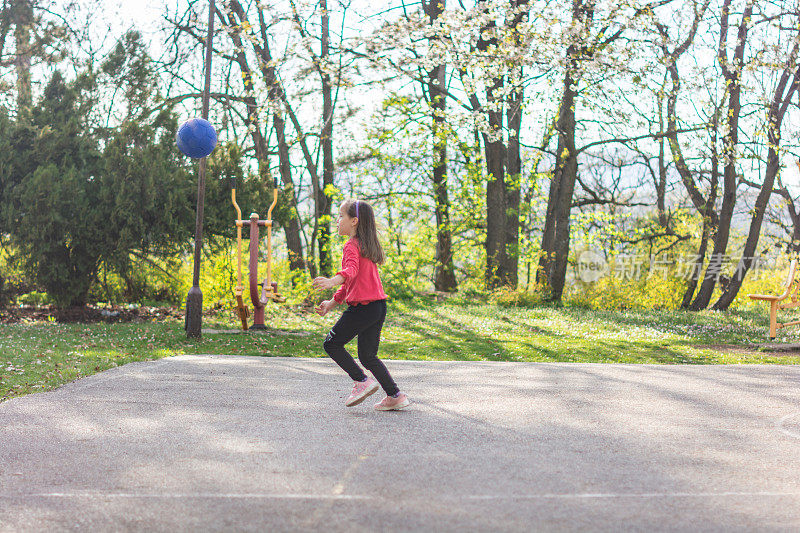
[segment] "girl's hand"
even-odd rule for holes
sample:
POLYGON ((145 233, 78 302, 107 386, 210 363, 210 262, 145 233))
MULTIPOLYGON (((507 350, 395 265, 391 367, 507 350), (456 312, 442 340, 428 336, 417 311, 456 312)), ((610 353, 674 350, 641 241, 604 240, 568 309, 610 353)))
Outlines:
POLYGON ((323 318, 332 308, 336 306, 336 301, 332 300, 326 300, 321 302, 319 306, 315 307, 315 311, 323 318))
POLYGON ((315 289, 320 290, 326 290, 337 286, 333 278, 328 278, 320 276, 313 280, 312 285, 315 289))

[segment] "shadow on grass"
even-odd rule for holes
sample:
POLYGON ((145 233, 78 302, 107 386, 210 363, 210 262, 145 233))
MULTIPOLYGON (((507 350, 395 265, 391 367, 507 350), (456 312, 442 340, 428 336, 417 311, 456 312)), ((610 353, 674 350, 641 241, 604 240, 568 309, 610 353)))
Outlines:
MULTIPOLYGON (((515 325, 543 338, 536 342, 520 337, 501 340, 480 332, 467 323, 461 322, 445 314, 436 315, 439 320, 435 320, 414 312, 428 306, 421 306, 406 312, 403 321, 395 320, 394 327, 415 334, 426 341, 426 348, 442 353, 442 357, 428 357, 437 359, 515 361, 535 359, 556 362, 588 361, 592 362, 681 364, 713 362, 669 346, 649 343, 638 343, 621 340, 601 340, 567 336, 555 328, 548 328, 517 320, 515 325), (547 345, 549 338, 557 342, 557 346, 547 345), (509 343, 523 349, 515 348, 510 354, 509 343), (572 346, 566 346, 572 340, 572 346)), ((482 307, 461 309, 461 313, 480 318, 484 316, 499 319, 482 307)), ((499 321, 511 321, 501 315, 499 321)))

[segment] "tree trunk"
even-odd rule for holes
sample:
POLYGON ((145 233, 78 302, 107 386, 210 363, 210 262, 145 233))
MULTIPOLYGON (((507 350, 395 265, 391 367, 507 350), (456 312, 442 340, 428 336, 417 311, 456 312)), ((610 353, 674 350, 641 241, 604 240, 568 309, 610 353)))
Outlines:
POLYGON ((223 20, 226 26, 230 26, 235 29, 230 34, 236 50, 234 57, 242 73, 242 78, 245 91, 244 101, 247 109, 247 114, 245 122, 254 144, 256 157, 259 167, 260 176, 266 176, 269 171, 267 142, 261 130, 259 107, 255 98, 253 90, 253 76, 242 47, 241 28, 232 13, 227 21, 223 20))
MULTIPOLYGON (((507 284, 512 287, 516 287, 518 283, 521 175, 522 171, 520 148, 520 141, 523 95, 523 66, 516 66, 510 69, 508 77, 511 87, 507 100, 507 123, 509 132, 508 137, 506 156, 506 166, 508 178, 506 182, 505 237, 506 252, 504 270, 507 274, 507 284)), ((511 6, 514 11, 509 26, 516 46, 522 45, 518 30, 519 24, 527 18, 528 8, 528 0, 511 0, 511 6)))
MULTIPOLYGON (((278 143, 279 169, 284 193, 287 199, 289 216, 288 222, 283 227, 286 238, 291 271, 305 270, 297 204, 297 197, 292 179, 288 145, 285 136, 285 121, 281 112, 277 111, 273 113, 273 125, 278 143)), ((270 179, 270 168, 267 152, 266 140, 259 130, 258 117, 258 108, 253 91, 252 73, 242 48, 241 33, 244 29, 246 18, 245 12, 238 0, 231 0, 227 24, 233 30, 230 34, 237 51, 235 58, 243 73, 248 111, 247 123, 253 126, 250 130, 254 140, 259 167, 259 172, 262 179, 270 179), (240 19, 238 23, 234 14, 240 19)), ((265 33, 263 19, 261 22, 263 46, 253 45, 260 59, 259 64, 265 84, 269 89, 268 97, 271 102, 283 104, 283 91, 277 78, 265 33)), ((218 10, 218 14, 224 21, 224 16, 218 10)), ((264 15, 259 10, 259 18, 264 15)))
MULTIPOLYGON (((486 207, 487 211, 486 242, 486 281, 489 289, 506 285, 504 266, 507 262, 506 255, 505 225, 506 217, 505 212, 506 208, 505 187, 505 147, 501 140, 491 140, 490 136, 484 135, 484 150, 487 172, 486 207)), ((498 132, 502 126, 502 113, 495 111, 488 111, 489 122, 491 129, 498 132)), ((501 84, 496 84, 487 92, 492 93, 499 88, 501 84)), ((490 101, 495 97, 491 96, 490 101)))
MULTIPOLYGON (((666 202, 667 168, 665 156, 665 140, 663 137, 658 140, 659 145, 658 166, 658 176, 655 184, 657 203, 657 213, 659 225, 665 229, 669 228, 669 222, 667 217, 666 202)), ((658 103, 659 125, 659 133, 664 133, 663 116, 663 99, 659 94, 658 103)))
MULTIPOLYGON (((273 126, 278 144, 279 170, 284 191, 287 198, 289 215, 288 220, 283 227, 286 239, 291 271, 305 270, 296 193, 291 174, 291 164, 288 145, 285 135, 285 122, 282 112, 276 110, 273 114, 273 126)), ((261 56, 261 70, 269 90, 268 95, 270 102, 279 105, 283 104, 283 90, 277 78, 276 70, 272 63, 272 59, 265 33, 261 31, 264 39, 263 46, 259 51, 261 56)), ((263 21, 261 25, 263 31, 263 21)))
POLYGON ((768 115, 768 156, 765 177, 756 200, 749 230, 742 257, 732 278, 713 307, 717 310, 724 310, 728 308, 737 295, 746 274, 753 263, 765 211, 772 192, 775 179, 780 169, 778 150, 780 145, 782 121, 800 81, 800 70, 794 66, 799 46, 796 42, 785 67, 773 98, 768 115), (793 77, 790 85, 788 81, 793 77))
POLYGON ((716 199, 718 181, 716 167, 712 171, 712 180, 711 189, 703 215, 703 222, 699 249, 692 268, 691 276, 683 297, 681 305, 681 309, 689 309, 693 297, 695 292, 705 258, 708 242, 711 232, 714 228, 714 224, 709 215, 714 212, 714 206, 716 199))
MULTIPOLYGON (((695 18, 690 32, 686 39, 671 52, 668 47, 673 40, 669 36, 667 26, 655 22, 661 35, 662 49, 666 66, 671 82, 671 88, 667 96, 667 128, 666 137, 675 166, 692 203, 703 219, 699 249, 692 266, 691 275, 682 299, 681 308, 688 309, 694 295, 705 258, 710 235, 716 231, 718 217, 714 208, 717 195, 719 176, 716 138, 718 121, 716 114, 711 123, 712 141, 711 184, 708 199, 704 198, 684 157, 678 138, 677 102, 681 86, 680 74, 678 68, 678 59, 691 45, 698 29, 701 20, 710 2, 706 0, 695 13, 695 18)), ((663 138, 660 142, 659 163, 659 184, 658 188, 659 200, 659 216, 663 226, 666 220, 664 199, 666 183, 666 165, 664 161, 663 138)))
MULTIPOLYGON (((568 263, 571 208, 578 168, 575 140, 576 116, 575 117, 576 78, 582 53, 582 43, 571 43, 567 50, 567 70, 565 74, 556 128, 558 139, 555 166, 551 182, 541 250, 540 269, 537 280, 545 283, 548 293, 545 298, 553 302, 560 302, 563 293, 568 263)), ((577 27, 590 26, 594 13, 594 1, 573 0, 573 21, 577 27)))
MULTIPOLYGON (((575 128, 576 122, 574 105, 576 93, 574 89, 575 82, 570 68, 565 75, 556 129, 558 134, 555 168, 551 179, 546 216, 541 248, 542 252, 536 282, 544 283, 547 288, 547 299, 554 302, 561 301, 565 280, 567 259, 569 248, 569 220, 574 188, 577 177, 577 156, 575 144, 575 128)), ((570 46, 567 55, 574 60, 578 52, 576 46, 570 46)))
POLYGON ((329 52, 329 14, 327 6, 327 0, 320 0, 321 14, 321 51, 323 110, 323 124, 320 141, 322 146, 323 160, 323 185, 322 190, 318 190, 317 208, 319 267, 322 276, 332 276, 332 260, 330 251, 331 241, 331 229, 330 225, 332 204, 333 203, 332 192, 334 173, 333 146, 333 110, 331 78, 326 69, 329 52))
POLYGON ((723 154, 725 161, 723 176, 723 192, 722 203, 712 254, 705 272, 703 281, 696 297, 689 308, 693 310, 705 309, 710 301, 717 279, 721 273, 730 233, 731 223, 735 205, 737 184, 736 169, 736 147, 738 143, 738 122, 741 106, 740 102, 741 88, 740 84, 745 50, 745 44, 753 9, 753 0, 749 0, 745 7, 738 30, 737 41, 732 68, 728 63, 726 47, 727 43, 728 20, 731 0, 725 0, 722 11, 718 57, 729 94, 726 117, 727 129, 723 137, 723 154))
MULTIPOLYGON (((692 269, 691 276, 682 300, 681 308, 689 310, 702 271, 702 267, 705 260, 709 238, 716 231, 718 220, 715 209, 719 182, 719 164, 717 135, 718 125, 718 116, 714 114, 711 125, 712 138, 711 149, 711 178, 709 195, 700 213, 703 219, 700 246, 692 269)), ((678 167, 687 174, 689 173, 675 133, 676 117, 675 104, 677 100, 678 85, 674 85, 670 98, 669 112, 670 128, 673 133, 670 139, 673 156, 678 167)), ((699 197, 700 193, 696 188, 692 178, 688 175, 684 181, 694 194, 699 197)), ((674 71, 674 76, 677 80, 677 67, 673 61, 671 67, 674 71)))
POLYGON ((30 116, 32 105, 31 76, 32 48, 30 40, 33 21, 33 8, 30 0, 13 0, 12 5, 12 18, 15 29, 14 33, 16 50, 14 64, 17 77, 16 83, 17 89, 17 117, 26 121, 30 116))
MULTIPOLYGON (((436 255, 434 269, 434 290, 449 292, 457 289, 452 250, 447 177, 447 130, 445 122, 446 97, 445 93, 446 73, 446 65, 440 64, 428 71, 427 90, 429 97, 432 114, 433 159, 433 186, 437 232, 436 255)), ((423 0, 423 8, 432 24, 444 12, 446 0, 423 0)))
POLYGON ((560 131, 558 144, 559 148, 556 162, 555 181, 558 185, 553 213, 555 221, 552 248, 547 251, 552 253, 553 260, 549 266, 548 284, 550 289, 549 300, 560 303, 564 288, 568 263, 570 228, 570 216, 575 184, 577 179, 578 166, 575 142, 575 130, 576 122, 574 108, 575 93, 568 84, 569 80, 565 85, 562 101, 562 120, 560 125, 565 128, 560 131))
MULTIPOLYGON (((507 118, 509 133, 506 155, 506 165, 508 176, 506 184, 505 211, 505 242, 506 250, 504 267, 508 286, 516 287, 518 283, 519 235, 519 226, 521 166, 520 144, 519 137, 521 129, 521 122, 523 90, 521 86, 515 85, 508 97, 507 118)), ((520 66, 518 72, 520 81, 522 73, 520 66)))
POLYGON ((294 271, 306 269, 303 256, 296 196, 291 174, 291 165, 288 144, 285 137, 285 122, 280 113, 276 112, 273 116, 273 124, 278 144, 279 170, 284 189, 287 194, 290 215, 284 227, 290 263, 290 270, 294 271))
MULTIPOLYGON (((486 268, 485 275, 487 287, 491 289, 506 285, 510 281, 505 268, 508 263, 506 244, 506 228, 505 146, 503 142, 503 101, 496 95, 503 87, 503 78, 495 78, 491 86, 487 87, 487 110, 490 132, 483 134, 487 177, 486 200, 486 268)), ((477 49, 485 53, 490 47, 498 45, 496 37, 489 35, 489 39, 484 39, 484 34, 489 34, 497 28, 493 21, 483 28, 477 43, 477 49)))
POLYGON ((722 293, 713 306, 714 310, 726 310, 735 298, 742 284, 745 275, 752 265, 755 251, 759 239, 761 226, 768 201, 771 194, 775 177, 780 167, 777 151, 773 146, 777 146, 780 141, 779 134, 770 128, 769 137, 770 145, 768 155, 766 173, 762 187, 756 200, 749 230, 743 253, 736 270, 729 283, 723 289, 722 293))

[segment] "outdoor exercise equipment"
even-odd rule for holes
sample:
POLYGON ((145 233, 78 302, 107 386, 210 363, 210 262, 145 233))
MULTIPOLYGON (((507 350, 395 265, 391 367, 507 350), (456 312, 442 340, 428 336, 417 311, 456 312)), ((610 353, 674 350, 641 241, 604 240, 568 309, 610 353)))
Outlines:
POLYGON ((213 150, 217 143, 217 134, 212 124, 208 121, 201 118, 193 118, 186 121, 181 125, 176 133, 176 143, 181 152, 190 157, 196 159, 200 159, 208 156, 213 150))
POLYGON ((800 301, 798 301, 798 291, 800 288, 800 280, 798 280, 796 275, 797 271, 798 258, 796 256, 791 260, 787 278, 784 284, 784 291, 779 295, 768 295, 752 294, 748 295, 751 299, 756 300, 766 301, 770 303, 770 322, 769 333, 770 339, 775 339, 777 329, 800 324, 800 320, 781 323, 777 321, 777 314, 778 310, 793 308, 800 306, 800 301), (779 303, 787 299, 791 300, 786 303, 779 303))
POLYGON ((251 301, 253 305, 253 324, 250 329, 266 329, 264 322, 264 312, 266 304, 270 301, 279 302, 285 302, 285 298, 278 292, 278 283, 272 280, 272 211, 277 203, 278 189, 277 180, 275 180, 273 190, 273 200, 270 206, 265 220, 260 220, 258 213, 252 213, 247 220, 242 219, 241 210, 236 201, 236 181, 234 176, 231 180, 231 190, 232 202, 237 214, 235 224, 237 231, 237 284, 235 288, 236 308, 237 314, 241 321, 242 330, 248 330, 248 320, 250 313, 243 300, 242 271, 242 228, 248 226, 250 231, 249 254, 249 289, 251 301), (259 227, 267 227, 267 271, 265 279, 259 284, 258 279, 259 240, 259 227), (259 295, 259 286, 261 290, 259 295))

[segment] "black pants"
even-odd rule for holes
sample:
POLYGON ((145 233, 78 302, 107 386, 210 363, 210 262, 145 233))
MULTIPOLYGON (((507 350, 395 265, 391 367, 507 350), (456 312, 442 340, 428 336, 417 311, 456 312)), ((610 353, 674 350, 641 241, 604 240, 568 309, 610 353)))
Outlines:
POLYGON ((388 396, 400 392, 385 366, 377 357, 380 335, 387 311, 386 300, 380 300, 362 305, 349 305, 327 336, 323 344, 324 351, 355 381, 361 381, 367 377, 361 368, 343 346, 358 335, 357 346, 359 360, 364 367, 370 371, 380 384, 388 396))

